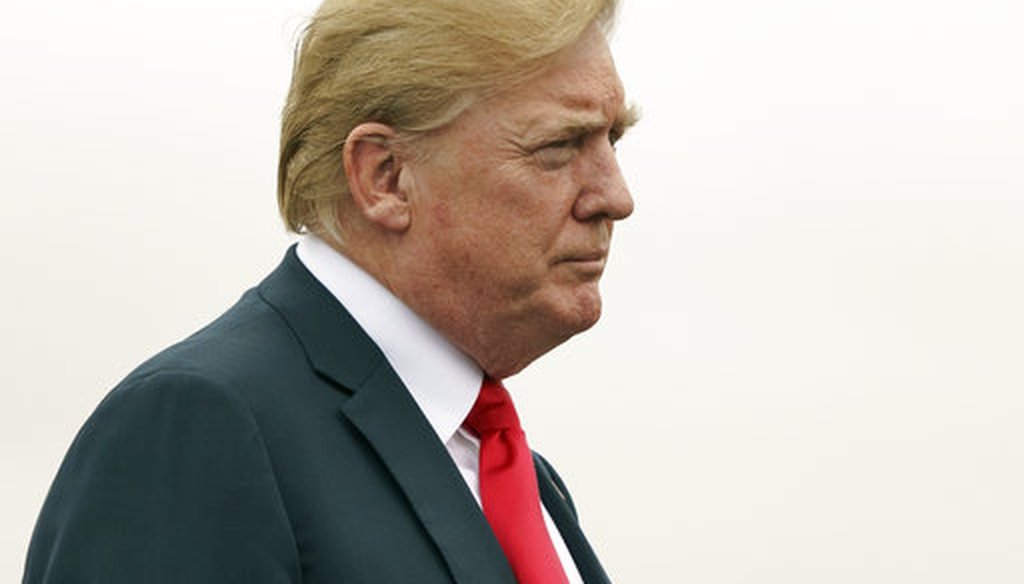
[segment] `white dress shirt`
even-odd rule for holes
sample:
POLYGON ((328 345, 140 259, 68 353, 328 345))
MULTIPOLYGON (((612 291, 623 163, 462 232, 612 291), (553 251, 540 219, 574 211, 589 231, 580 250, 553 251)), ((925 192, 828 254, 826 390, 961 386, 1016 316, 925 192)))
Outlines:
MULTIPOLYGON (((461 425, 475 402, 483 380, 483 372, 474 361, 455 347, 368 273, 314 235, 306 234, 300 240, 297 247, 298 258, 320 283, 335 296, 381 350, 446 448, 479 505, 479 441, 461 425)), ((582 579, 561 536, 545 508, 541 505, 547 530, 570 583, 583 584, 582 579)))

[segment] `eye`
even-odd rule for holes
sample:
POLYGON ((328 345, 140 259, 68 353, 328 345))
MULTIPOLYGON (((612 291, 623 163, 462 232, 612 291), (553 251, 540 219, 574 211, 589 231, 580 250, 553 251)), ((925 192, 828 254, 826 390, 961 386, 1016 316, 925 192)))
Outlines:
POLYGON ((624 129, 617 127, 613 127, 608 134, 608 140, 614 150, 617 144, 624 134, 624 129))
POLYGON ((544 169, 556 169, 567 164, 584 145, 586 137, 585 134, 568 138, 553 141, 546 144, 534 151, 534 155, 544 169))

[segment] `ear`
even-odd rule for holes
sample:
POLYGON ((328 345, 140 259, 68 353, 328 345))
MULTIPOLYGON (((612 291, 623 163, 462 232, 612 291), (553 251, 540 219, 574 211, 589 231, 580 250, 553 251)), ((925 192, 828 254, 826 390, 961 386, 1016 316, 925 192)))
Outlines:
POLYGON ((409 227, 411 215, 408 199, 400 184, 399 177, 403 169, 402 150, 398 134, 392 127, 378 123, 364 123, 354 128, 347 137, 343 149, 343 163, 351 195, 356 207, 369 222, 387 231, 403 232, 409 227))

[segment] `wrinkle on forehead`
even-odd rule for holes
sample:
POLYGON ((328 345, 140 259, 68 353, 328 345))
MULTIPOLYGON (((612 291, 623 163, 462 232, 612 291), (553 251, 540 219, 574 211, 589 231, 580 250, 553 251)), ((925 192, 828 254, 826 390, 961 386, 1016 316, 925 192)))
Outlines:
POLYGON ((452 129, 469 125, 471 119, 482 118, 483 124, 519 144, 557 134, 581 133, 613 128, 620 134, 637 120, 636 111, 625 104, 625 92, 603 33, 595 27, 555 59, 547 69, 530 79, 474 103, 447 128, 452 129))
POLYGON ((591 131, 611 126, 624 129, 637 121, 636 109, 626 106, 624 89, 603 36, 596 32, 570 49, 543 74, 505 93, 493 100, 494 106, 510 105, 521 114, 506 119, 504 126, 521 136, 537 131, 552 129, 564 131, 591 131))
POLYGON ((624 88, 616 70, 612 56, 603 35, 596 31, 591 31, 580 42, 565 53, 556 61, 544 77, 547 97, 570 109, 585 110, 595 110, 614 105, 620 107, 624 100, 624 88))

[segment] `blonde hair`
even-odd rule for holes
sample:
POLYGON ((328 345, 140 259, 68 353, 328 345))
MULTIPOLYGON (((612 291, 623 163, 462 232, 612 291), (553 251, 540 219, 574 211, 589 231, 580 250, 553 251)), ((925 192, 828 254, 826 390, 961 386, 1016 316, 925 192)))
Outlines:
POLYGON ((341 155, 346 136, 359 124, 370 122, 384 123, 410 138, 445 126, 478 99, 525 80, 542 70, 558 52, 573 45, 595 22, 607 33, 613 22, 618 0, 326 0, 305 30, 297 51, 292 81, 284 110, 278 176, 278 204, 283 219, 290 231, 325 231, 340 239, 339 214, 344 213, 350 201, 341 155))

